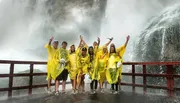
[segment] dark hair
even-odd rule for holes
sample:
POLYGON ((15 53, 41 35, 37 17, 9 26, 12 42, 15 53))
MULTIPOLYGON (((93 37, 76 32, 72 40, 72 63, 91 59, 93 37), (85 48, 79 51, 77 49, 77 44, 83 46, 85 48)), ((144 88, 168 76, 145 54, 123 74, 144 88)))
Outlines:
POLYGON ((88 48, 84 47, 83 46, 82 51, 87 51, 87 49, 88 48))
POLYGON ((65 41, 63 41, 62 44, 66 44, 67 46, 67 42, 65 41))
POLYGON ((70 54, 73 53, 77 50, 74 50, 74 52, 72 52, 71 48, 76 46, 74 44, 70 46, 70 54))
POLYGON ((58 43, 56 44, 60 43, 58 41, 54 41, 53 43, 58 43))
POLYGON ((111 53, 111 47, 114 47, 114 52, 112 53, 116 53, 116 49, 115 45, 111 45, 110 48, 110 55, 111 53))
POLYGON ((90 49, 92 49, 94 51, 93 46, 91 46, 88 48, 88 52, 90 56, 90 62, 92 62, 94 58, 93 55, 94 57, 94 52, 92 52, 91 54, 90 49))

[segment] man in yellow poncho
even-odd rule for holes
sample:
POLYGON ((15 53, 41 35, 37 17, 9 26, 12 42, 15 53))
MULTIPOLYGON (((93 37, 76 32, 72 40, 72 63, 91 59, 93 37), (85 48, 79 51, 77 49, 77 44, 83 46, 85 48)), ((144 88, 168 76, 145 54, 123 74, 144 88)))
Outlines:
POLYGON ((51 85, 51 81, 52 79, 55 80, 54 77, 55 79, 55 72, 54 71, 56 63, 56 59, 55 56, 58 50, 58 41, 54 41, 53 44, 53 46, 51 46, 51 43, 53 39, 53 36, 49 41, 49 43, 45 45, 46 50, 47 48, 48 54, 47 69, 47 75, 48 85, 47 89, 48 93, 51 93, 51 88, 50 90, 51 85))
POLYGON ((88 67, 90 62, 89 55, 87 53, 87 49, 88 48, 84 47, 81 49, 81 53, 78 55, 77 60, 78 74, 77 83, 77 87, 79 91, 80 89, 80 87, 81 85, 83 90, 82 90, 84 93, 84 82, 85 74, 89 73, 88 72, 88 67))
POLYGON ((106 76, 108 83, 112 84, 111 86, 114 94, 117 94, 118 92, 118 85, 120 81, 122 78, 122 64, 123 60, 122 57, 125 52, 126 47, 129 40, 129 36, 128 36, 125 44, 119 48, 116 49, 114 44, 111 44, 110 47, 110 51, 109 56, 108 65, 106 73, 106 76), (114 85, 116 89, 115 90, 114 92, 114 85))
POLYGON ((102 47, 99 47, 103 49, 100 49, 96 56, 97 61, 96 65, 97 63, 96 67, 97 66, 96 68, 98 68, 99 81, 101 92, 104 93, 103 84, 106 78, 105 74, 106 66, 107 68, 108 55, 108 51, 107 47, 111 42, 113 39, 114 38, 110 38, 109 42, 107 43, 102 47))
POLYGON ((66 50, 67 44, 66 40, 65 42, 64 40, 62 43, 62 46, 59 50, 59 62, 60 60, 59 65, 56 70, 57 70, 56 75, 57 76, 56 79, 56 84, 55 82, 56 86, 55 84, 56 90, 55 96, 56 95, 60 94, 59 93, 59 81, 62 80, 62 93, 65 93, 66 82, 68 75, 68 71, 69 67, 68 69, 69 59, 68 50, 66 50))

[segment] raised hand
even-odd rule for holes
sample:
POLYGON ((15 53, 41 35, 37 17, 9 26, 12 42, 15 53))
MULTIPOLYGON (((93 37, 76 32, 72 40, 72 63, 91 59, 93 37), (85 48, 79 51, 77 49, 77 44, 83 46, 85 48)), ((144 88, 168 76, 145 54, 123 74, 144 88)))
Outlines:
POLYGON ((98 37, 97 41, 100 42, 100 38, 98 37))
POLYGON ((51 42, 54 38, 53 35, 50 39, 51 42))
POLYGON ((83 40, 83 36, 81 34, 80 36, 80 40, 83 40))
POLYGON ((108 39, 112 41, 113 39, 113 37, 109 38, 108 39))
POLYGON ((129 40, 130 38, 129 34, 126 39, 129 40))

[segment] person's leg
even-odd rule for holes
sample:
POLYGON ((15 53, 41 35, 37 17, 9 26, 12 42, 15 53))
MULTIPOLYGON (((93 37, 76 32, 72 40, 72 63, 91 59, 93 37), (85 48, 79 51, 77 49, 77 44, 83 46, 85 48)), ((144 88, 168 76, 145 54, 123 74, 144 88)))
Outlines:
POLYGON ((114 84, 111 84, 111 89, 114 90, 114 84))
POLYGON ((90 87, 92 91, 93 89, 94 80, 92 80, 90 84, 90 87))
POLYGON ((119 87, 119 91, 121 91, 121 80, 119 78, 119 83, 118 81, 119 87))
POLYGON ((81 82, 82 74, 79 73, 78 75, 77 86, 78 91, 79 90, 81 85, 81 82))
POLYGON ((92 80, 90 84, 91 92, 90 90, 91 94, 94 94, 93 88, 94 80, 92 80))
POLYGON ((95 80, 95 90, 97 90, 98 82, 99 81, 95 80))
POLYGON ((59 80, 56 80, 55 82, 55 86, 56 92, 59 92, 59 80))
POLYGON ((66 87, 66 81, 68 76, 68 72, 65 68, 64 71, 62 75, 63 75, 63 76, 62 80, 63 78, 62 85, 62 91, 64 94, 66 87))
POLYGON ((116 87, 116 91, 118 91, 118 86, 119 82, 118 81, 115 85, 116 87))
POLYGON ((50 89, 51 87, 51 78, 49 78, 48 81, 48 87, 46 88, 50 89))
POLYGON ((85 75, 83 75, 81 81, 82 79, 82 90, 84 93, 85 89, 85 84, 84 79, 85 75))

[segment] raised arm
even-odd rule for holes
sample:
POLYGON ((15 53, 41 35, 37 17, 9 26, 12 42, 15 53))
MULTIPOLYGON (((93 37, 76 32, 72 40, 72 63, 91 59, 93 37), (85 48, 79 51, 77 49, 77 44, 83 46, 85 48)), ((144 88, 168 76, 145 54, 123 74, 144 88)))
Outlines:
POLYGON ((52 46, 50 46, 53 39, 53 38, 52 36, 49 40, 48 44, 45 45, 45 48, 50 48, 52 46))
POLYGON ((51 45, 51 43, 54 38, 55 37, 51 37, 49 40, 49 43, 47 44, 51 45))
POLYGON ((129 34, 126 39, 126 41, 124 45, 126 46, 124 47, 126 47, 130 38, 129 34))
POLYGON ((82 36, 80 34, 80 40, 78 48, 80 48, 82 43, 82 36))
POLYGON ((100 44, 100 38, 98 37, 97 41, 98 39, 98 47, 100 44))
POLYGON ((108 38, 109 40, 105 45, 106 47, 112 42, 113 38, 112 36, 112 38, 108 38))
POLYGON ((84 41, 83 36, 82 38, 82 42, 85 47, 88 47, 87 43, 84 41))

